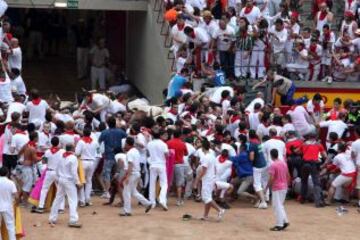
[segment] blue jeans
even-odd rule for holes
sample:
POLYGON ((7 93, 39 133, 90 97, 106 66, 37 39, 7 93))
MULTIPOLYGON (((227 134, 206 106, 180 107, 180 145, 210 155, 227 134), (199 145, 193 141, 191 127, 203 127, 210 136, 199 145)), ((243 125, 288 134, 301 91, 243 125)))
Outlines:
POLYGON ((302 97, 297 99, 294 99, 294 94, 296 90, 294 83, 293 83, 288 91, 286 95, 281 96, 281 104, 284 105, 295 105, 293 104, 300 105, 304 103, 307 102, 308 99, 306 97, 302 97))
POLYGON ((115 159, 104 159, 104 163, 102 172, 102 176, 104 180, 110 182, 111 178, 111 176, 112 170, 115 165, 116 162, 115 159))

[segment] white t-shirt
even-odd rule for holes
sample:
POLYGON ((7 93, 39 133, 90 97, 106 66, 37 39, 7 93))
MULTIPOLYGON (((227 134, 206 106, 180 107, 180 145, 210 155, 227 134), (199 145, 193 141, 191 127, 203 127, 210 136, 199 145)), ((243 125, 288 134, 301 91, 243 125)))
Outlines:
POLYGON ((263 144, 263 149, 265 157, 268 163, 270 163, 272 162, 270 152, 273 148, 274 149, 278 150, 279 158, 281 160, 285 161, 286 153, 286 146, 284 142, 280 140, 276 139, 270 139, 263 144))
POLYGON ((352 153, 355 154, 356 157, 355 160, 357 166, 360 167, 360 139, 358 139, 352 143, 351 148, 352 153))
POLYGON ((206 45, 208 45, 210 41, 210 37, 208 33, 207 33, 205 29, 199 27, 195 27, 197 28, 194 28, 194 32, 195 36, 194 38, 190 37, 187 38, 189 42, 193 42, 196 46, 202 46, 200 45, 205 44, 204 48, 205 47, 209 47, 206 45))
POLYGON ((278 53, 284 51, 285 47, 285 43, 286 43, 288 37, 288 33, 286 29, 285 28, 281 31, 280 32, 276 31, 275 26, 275 25, 271 27, 269 32, 274 34, 278 39, 274 38, 276 37, 271 36, 271 44, 273 48, 274 53, 278 53))
POLYGON ((306 135, 307 134, 313 129, 309 123, 307 119, 307 117, 309 117, 307 112, 303 106, 296 106, 294 110, 290 110, 286 113, 289 114, 292 120, 292 122, 297 132, 302 136, 306 135))
POLYGON ((53 152, 49 149, 45 151, 44 156, 47 160, 47 168, 52 170, 56 171, 58 166, 59 162, 63 160, 63 155, 65 152, 65 150, 61 149, 55 152, 55 151, 53 152))
POLYGON ((176 40, 181 42, 179 43, 174 41, 174 43, 179 44, 185 44, 187 40, 187 37, 185 33, 184 34, 184 29, 186 26, 190 26, 186 24, 185 25, 183 29, 180 30, 177 24, 175 24, 171 29, 171 37, 176 39, 176 40))
POLYGON ((215 103, 220 104, 220 103, 222 99, 221 95, 224 90, 228 90, 230 92, 230 96, 232 97, 234 96, 234 92, 233 88, 228 86, 223 86, 225 87, 219 87, 215 88, 210 97, 210 101, 214 102, 215 103))
POLYGON ((63 122, 64 123, 70 122, 74 122, 74 118, 69 114, 60 113, 56 113, 54 116, 54 118, 58 120, 63 122))
POLYGON ((338 153, 334 158, 332 162, 335 165, 340 169, 342 174, 347 174, 356 172, 355 164, 354 163, 350 157, 345 153, 338 153))
POLYGON ((117 100, 115 100, 111 102, 110 109, 111 109, 110 112, 114 114, 120 112, 125 112, 126 110, 126 106, 117 100))
POLYGON ((122 153, 119 153, 115 155, 115 161, 118 163, 116 164, 122 163, 123 165, 123 169, 121 170, 127 170, 128 168, 127 162, 126 159, 126 154, 122 153))
POLYGON ((345 131, 348 127, 342 120, 331 120, 327 121, 323 121, 319 123, 320 127, 328 127, 327 140, 329 140, 329 136, 331 132, 333 132, 337 133, 338 137, 341 138, 345 131))
POLYGON ((259 124, 261 125, 258 125, 256 132, 256 133, 261 139, 264 135, 265 136, 269 135, 269 127, 267 127, 262 123, 259 124))
POLYGON ((25 111, 26 107, 25 105, 19 102, 13 102, 9 104, 7 115, 6 122, 10 122, 11 120, 11 115, 15 112, 19 113, 21 117, 24 111, 25 111))
POLYGON ((166 167, 166 161, 165 154, 169 154, 169 150, 167 144, 160 139, 154 139, 147 144, 147 150, 149 154, 148 163, 149 161, 150 167, 166 167))
POLYGON ((91 160, 95 161, 99 151, 99 146, 100 148, 98 141, 94 139, 93 138, 91 142, 85 142, 85 140, 84 139, 80 139, 77 144, 75 150, 75 154, 81 158, 83 160, 91 160))
POLYGON ((11 85, 11 81, 8 75, 6 73, 5 75, 5 80, 0 82, 0 102, 9 103, 13 101, 14 100, 12 94, 11 85))
POLYGON ((212 36, 213 39, 217 39, 217 49, 220 51, 228 51, 230 47, 232 42, 235 41, 235 33, 232 27, 228 26, 226 26, 226 27, 224 30, 219 27, 215 30, 213 35, 212 36))
POLYGON ((285 136, 286 133, 290 131, 296 131, 294 125, 291 123, 287 123, 282 127, 282 131, 280 135, 283 136, 285 136))
POLYGON ((0 212, 7 212, 12 210, 13 208, 14 194, 18 193, 17 192, 16 186, 14 182, 10 180, 7 177, 3 176, 5 177, 0 177, 0 203, 1 201, 0 208, 0 212))
POLYGON ((215 34, 215 32, 218 27, 218 25, 215 20, 212 20, 207 24, 203 19, 202 17, 200 20, 199 26, 198 24, 199 28, 200 28, 204 29, 210 38, 211 37, 215 34))
POLYGON ((204 176, 202 178, 203 184, 206 183, 210 183, 214 181, 215 181, 216 173, 216 167, 215 169, 216 160, 215 156, 210 152, 206 153, 203 152, 202 156, 200 158, 200 166, 206 168, 206 172, 204 176))
POLYGON ((252 112, 248 114, 248 119, 250 127, 250 129, 255 130, 255 132, 258 128, 258 127, 260 124, 259 112, 253 113, 255 112, 252 112))
POLYGON ((217 180, 221 180, 221 176, 225 173, 226 170, 231 169, 232 165, 232 162, 229 160, 225 160, 225 162, 221 163, 220 164, 219 157, 221 156, 218 156, 216 162, 215 166, 216 170, 216 176, 217 180))
POLYGON ((20 47, 17 47, 12 49, 12 53, 9 56, 8 62, 11 70, 12 68, 19 69, 21 72, 22 68, 22 52, 20 47))
MULTIPOLYGON (((315 109, 315 105, 314 105, 312 100, 309 100, 307 104, 306 108, 309 113, 314 113, 315 109)), ((321 109, 324 109, 325 105, 323 101, 321 100, 319 104, 321 109)))
POLYGON ((70 144, 75 145, 75 144, 80 138, 81 137, 77 134, 69 133, 67 133, 66 132, 59 136, 60 147, 65 148, 67 144, 68 145, 70 144))
POLYGON ((89 104, 87 105, 91 108, 90 109, 94 110, 100 107, 104 107, 110 106, 111 101, 107 96, 100 94, 95 93, 95 94, 92 95, 92 102, 89 104))
POLYGON ((132 173, 133 174, 140 173, 141 168, 140 167, 140 155, 139 151, 135 148, 133 146, 126 154, 126 159, 128 164, 131 163, 133 164, 132 173))
POLYGON ((47 149, 51 147, 51 135, 49 134, 47 134, 42 131, 38 131, 38 147, 41 147, 47 149))
POLYGON ((36 105, 31 101, 26 104, 26 111, 29 112, 29 122, 32 123, 37 124, 41 124, 45 121, 45 117, 47 109, 49 109, 49 106, 45 100, 41 100, 39 104, 37 105, 36 105))
POLYGON ((253 6, 253 9, 249 12, 251 13, 245 14, 245 11, 246 7, 243 8, 240 13, 240 17, 245 17, 249 21, 250 25, 253 25, 261 16, 261 12, 259 8, 255 6, 253 6))
POLYGON ((28 134, 24 133, 18 133, 14 134, 11 140, 11 145, 10 143, 11 148, 15 150, 13 154, 18 154, 23 147, 29 142, 29 139, 28 134))
POLYGON ((255 99, 251 101, 247 107, 246 106, 245 112, 253 113, 254 111, 255 104, 259 103, 261 106, 261 108, 264 107, 265 103, 263 99, 261 98, 255 98, 255 99))

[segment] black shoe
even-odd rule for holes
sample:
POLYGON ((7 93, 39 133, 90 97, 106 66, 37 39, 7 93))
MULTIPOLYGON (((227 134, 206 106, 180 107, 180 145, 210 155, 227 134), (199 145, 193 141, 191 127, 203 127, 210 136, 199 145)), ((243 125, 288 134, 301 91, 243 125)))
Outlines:
POLYGON ((124 217, 126 217, 133 216, 129 213, 120 213, 119 216, 124 217))
POLYGON ((289 225, 290 227, 290 223, 284 223, 283 230, 285 230, 289 225))
POLYGON ((283 231, 284 227, 277 226, 273 226, 275 227, 270 228, 270 231, 283 231))
POLYGON ((145 212, 146 213, 148 213, 152 208, 152 204, 150 204, 146 207, 145 212))
POLYGON ((32 210, 34 211, 33 212, 40 214, 43 214, 45 210, 44 208, 36 208, 32 210))

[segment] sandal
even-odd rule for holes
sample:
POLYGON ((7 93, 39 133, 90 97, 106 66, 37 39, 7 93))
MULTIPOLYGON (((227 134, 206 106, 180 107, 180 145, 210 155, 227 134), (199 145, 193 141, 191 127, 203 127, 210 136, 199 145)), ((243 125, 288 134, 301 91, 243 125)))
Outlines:
POLYGON ((283 229, 284 228, 279 226, 275 226, 271 228, 270 227, 270 231, 282 231, 283 229))

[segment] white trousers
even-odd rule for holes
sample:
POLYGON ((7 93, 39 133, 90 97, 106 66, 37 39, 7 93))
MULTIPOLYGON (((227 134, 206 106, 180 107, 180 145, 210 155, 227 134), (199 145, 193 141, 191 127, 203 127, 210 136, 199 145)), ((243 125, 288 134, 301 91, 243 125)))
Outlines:
POLYGON ((320 63, 318 64, 313 66, 313 72, 311 76, 310 71, 311 70, 307 71, 308 73, 308 75, 307 80, 312 81, 318 81, 319 76, 321 68, 321 64, 320 63))
POLYGON ((78 221, 79 217, 78 216, 77 208, 78 202, 77 189, 75 183, 66 179, 59 178, 56 196, 52 206, 49 218, 49 221, 56 222, 58 217, 58 211, 60 208, 61 203, 63 200, 65 196, 67 196, 69 207, 69 214, 70 218, 69 221, 70 223, 74 223, 78 221))
MULTIPOLYGON (((47 170, 44 180, 43 186, 42 186, 40 198, 39 203, 39 208, 44 208, 45 201, 49 190, 51 186, 56 180, 57 176, 56 177, 56 172, 54 171, 47 170)), ((60 206, 60 209, 63 210, 65 209, 65 199, 64 197, 60 206)))
POLYGON ((276 219, 276 226, 282 227, 284 224, 289 222, 287 216, 284 205, 286 197, 287 191, 287 189, 283 190, 275 191, 272 191, 272 203, 276 219))
POLYGON ((245 52, 246 51, 238 50, 237 49, 235 56, 235 76, 238 77, 246 77, 248 72, 249 67, 250 59, 248 55, 246 57, 245 52))
POLYGON ((95 162, 93 161, 82 161, 84 172, 86 182, 84 186, 80 189, 79 190, 79 201, 83 203, 90 202, 90 198, 92 189, 92 179, 95 169, 94 170, 95 162))
POLYGON ((165 166, 161 167, 150 167, 150 176, 149 195, 149 199, 153 207, 156 203, 156 181, 158 177, 161 191, 160 189, 159 202, 159 203, 165 206, 167 206, 167 193, 168 187, 166 170, 165 166))
POLYGON ((131 213, 132 210, 131 205, 131 198, 132 196, 136 198, 143 206, 147 206, 151 204, 151 202, 146 199, 143 195, 138 192, 137 187, 140 180, 140 173, 132 173, 129 177, 128 181, 125 185, 124 183, 123 196, 124 206, 123 208, 125 213, 131 213))
POLYGON ((301 65, 303 64, 293 63, 288 63, 290 64, 286 64, 286 67, 289 72, 291 72, 305 74, 309 72, 309 67, 307 66, 301 65))
POLYGON ((97 83, 98 83, 100 89, 103 90, 105 89, 106 83, 106 71, 105 67, 96 67, 92 66, 91 69, 91 85, 92 89, 96 89, 97 83))
POLYGON ((266 187, 268 180, 267 167, 261 168, 255 168, 254 166, 253 171, 253 185, 255 192, 257 192, 261 191, 266 187))
POLYGON ((259 79, 264 77, 266 72, 265 63, 265 50, 255 49, 254 49, 251 54, 250 66, 250 70, 251 78, 254 79, 256 78, 256 73, 259 79))
MULTIPOLYGON (((9 209, 8 211, 4 211, 0 212, 0 226, 1 228, 1 224, 4 223, 6 226, 8 232, 9 240, 16 240, 15 223, 15 221, 13 209, 9 209), (3 219, 3 223, 1 220, 1 219, 3 219)), ((1 236, 0 234, 0 238, 1 240, 1 236)))
POLYGON ((82 78, 86 76, 87 72, 88 60, 88 56, 89 52, 88 48, 84 48, 78 47, 77 50, 77 76, 78 78, 82 78))

